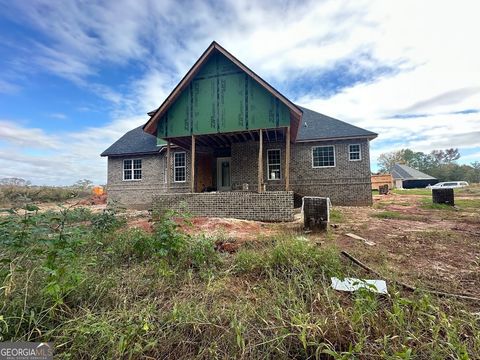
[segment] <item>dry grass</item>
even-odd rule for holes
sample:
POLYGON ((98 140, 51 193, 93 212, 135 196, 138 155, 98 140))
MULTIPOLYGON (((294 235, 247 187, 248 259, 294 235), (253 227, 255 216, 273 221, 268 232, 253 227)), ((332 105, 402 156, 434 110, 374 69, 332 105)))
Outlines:
MULTIPOLYGON (((421 293, 404 293, 389 284, 390 296, 379 296, 365 291, 349 294, 336 292, 330 288, 330 276, 370 276, 340 258, 336 234, 321 235, 321 242, 294 235, 277 235, 257 241, 246 242, 236 254, 222 253, 215 250, 216 239, 204 236, 189 236, 179 231, 178 223, 167 217, 154 224, 152 232, 129 228, 119 215, 109 212, 98 215, 76 209, 74 213, 22 213, 4 218, 0 226, 0 241, 5 251, 1 253, 0 340, 53 341, 57 358, 163 358, 187 359, 238 358, 251 359, 264 358, 287 359, 297 358, 370 359, 374 358, 407 359, 479 358, 480 352, 480 326, 469 304, 433 298, 421 293)), ((420 237, 432 244, 439 236, 446 242, 451 234, 428 233, 420 237)), ((339 208, 343 222, 340 229, 349 225, 350 215, 339 208)), ((387 264, 391 261, 387 254, 382 260, 387 264)))

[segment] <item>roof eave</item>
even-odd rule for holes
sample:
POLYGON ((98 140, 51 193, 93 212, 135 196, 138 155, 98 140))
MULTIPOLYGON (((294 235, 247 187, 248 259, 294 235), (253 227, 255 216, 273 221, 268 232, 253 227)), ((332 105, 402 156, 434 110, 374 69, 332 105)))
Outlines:
POLYGON ((296 143, 297 142, 299 143, 304 142, 312 142, 325 141, 340 140, 344 140, 365 139, 371 140, 375 139, 378 135, 379 134, 373 134, 371 135, 366 135, 348 136, 330 137, 326 138, 322 138, 302 139, 297 139, 296 143))
POLYGON ((131 156, 146 155, 157 154, 161 153, 162 150, 164 146, 163 146, 159 149, 154 151, 143 152, 139 152, 119 153, 107 153, 103 152, 103 153, 99 155, 102 157, 116 157, 131 156))

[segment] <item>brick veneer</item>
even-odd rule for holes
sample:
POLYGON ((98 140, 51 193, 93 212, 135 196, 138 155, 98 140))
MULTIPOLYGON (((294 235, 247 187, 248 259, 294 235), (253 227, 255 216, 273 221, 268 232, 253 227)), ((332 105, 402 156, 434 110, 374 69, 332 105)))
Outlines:
POLYGON ((293 192, 280 191, 276 191, 261 193, 237 191, 230 192, 196 193, 160 194, 153 196, 153 210, 162 211, 169 209, 181 211, 185 210, 196 216, 221 217, 253 220, 262 221, 292 221, 294 208, 293 203, 293 192))
MULTIPOLYGON (((329 197, 334 205, 372 205, 369 148, 369 141, 364 139, 348 140, 324 141, 294 143, 291 147, 290 183, 292 191, 303 196, 316 196, 329 197), (312 146, 335 145, 335 167, 327 168, 312 168, 312 146), (348 161, 348 144, 360 144, 362 160, 358 161, 348 161)), ((152 199, 156 196, 167 193, 186 193, 190 191, 191 168, 190 163, 191 159, 190 152, 186 150, 186 182, 176 184, 172 179, 170 188, 167 192, 164 174, 165 168, 165 151, 159 154, 130 157, 108 157, 108 182, 107 186, 109 201, 116 201, 133 208, 149 208, 152 204, 152 199), (122 160, 129 158, 142 158, 142 169, 143 175, 141 181, 122 181, 122 160)), ((245 182, 249 185, 249 191, 257 191, 258 183, 258 142, 233 143, 231 147, 231 170, 232 190, 239 190, 245 182)), ((285 189, 284 175, 285 155, 285 143, 265 143, 263 163, 266 187, 267 191, 281 191, 285 189), (280 149, 282 164, 280 180, 267 180, 267 149, 280 149)), ((235 198, 236 192, 225 193, 225 199, 229 196, 235 198)), ((173 178, 173 164, 170 162, 172 176, 173 178)), ((172 150, 172 160, 174 152, 180 150, 172 150)))

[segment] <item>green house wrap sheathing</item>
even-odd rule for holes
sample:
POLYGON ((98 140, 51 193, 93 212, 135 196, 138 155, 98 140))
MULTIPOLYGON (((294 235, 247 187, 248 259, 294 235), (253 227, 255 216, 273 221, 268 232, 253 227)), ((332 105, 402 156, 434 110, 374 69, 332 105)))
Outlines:
POLYGON ((159 138, 167 138, 206 134, 233 132, 264 128, 286 127, 290 125, 290 116, 289 109, 256 81, 244 72, 222 54, 214 53, 209 59, 160 120, 157 128, 159 138))

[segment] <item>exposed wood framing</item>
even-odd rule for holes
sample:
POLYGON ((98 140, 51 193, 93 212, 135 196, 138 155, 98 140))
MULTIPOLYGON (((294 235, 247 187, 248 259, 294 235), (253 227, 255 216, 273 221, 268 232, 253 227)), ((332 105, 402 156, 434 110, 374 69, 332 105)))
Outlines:
POLYGON ((170 190, 171 178, 171 143, 169 139, 167 142, 167 155, 166 159, 167 163, 167 192, 171 191, 170 190))
POLYGON ((258 165, 258 191, 259 193, 263 192, 263 140, 262 129, 260 129, 259 132, 259 144, 258 165))
POLYGON ((289 192, 290 184, 290 127, 286 127, 286 135, 285 140, 286 138, 285 157, 285 190, 289 192))
POLYGON ((193 134, 191 137, 191 192, 194 193, 195 191, 195 147, 195 137, 193 134))

